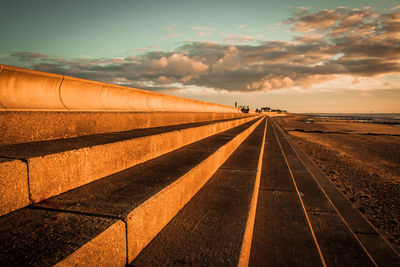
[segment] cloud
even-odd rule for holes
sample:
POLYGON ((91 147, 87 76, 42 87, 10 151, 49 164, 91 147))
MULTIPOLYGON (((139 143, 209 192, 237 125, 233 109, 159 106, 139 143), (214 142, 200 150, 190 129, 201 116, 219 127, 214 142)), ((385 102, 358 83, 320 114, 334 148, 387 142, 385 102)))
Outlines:
MULTIPOLYGON (((306 8, 301 8, 289 19, 283 22, 290 25, 295 34, 293 41, 260 41, 255 45, 246 44, 252 37, 239 34, 228 35, 223 43, 211 42, 188 42, 172 51, 148 51, 143 54, 121 58, 81 58, 69 60, 36 53, 22 52, 8 55, 18 61, 21 66, 46 71, 151 90, 170 90, 174 88, 200 87, 224 91, 238 91, 247 92, 276 90, 286 88, 307 88, 339 79, 347 81, 349 86, 353 86, 368 78, 400 73, 400 9, 394 9, 387 13, 376 13, 371 8, 357 9, 339 7, 332 10, 322 10, 313 12, 306 8), (344 80, 340 77, 352 77, 344 80)), ((194 26, 191 28, 198 32, 215 31, 215 28, 194 26)), ((165 29, 172 35, 176 26, 172 25, 165 29)), ((377 83, 385 88, 385 83, 377 83)))
POLYGON ((168 31, 176 28, 178 26, 176 25, 169 25, 162 28, 166 30, 168 31))
POLYGON ((214 31, 218 29, 214 27, 202 26, 189 26, 189 28, 193 29, 191 30, 200 31, 214 31))
POLYGON ((232 33, 228 35, 223 41, 228 43, 243 42, 252 42, 254 39, 255 38, 249 35, 237 34, 232 33))
POLYGON ((166 34, 166 38, 173 38, 184 37, 184 34, 180 33, 171 32, 166 34))
POLYGON ((149 73, 154 73, 168 76, 172 76, 183 77, 189 75, 202 75, 206 73, 209 66, 200 61, 197 57, 190 58, 182 54, 175 53, 169 56, 164 56, 159 59, 154 59, 147 63, 144 60, 138 69, 144 74, 149 73))
POLYGON ((194 31, 196 35, 201 37, 213 35, 217 29, 218 28, 205 26, 201 26, 195 25, 197 26, 190 26, 186 27, 194 31))
POLYGON ((315 12, 313 12, 309 9, 299 8, 296 13, 292 17, 285 21, 287 23, 293 25, 292 29, 297 32, 325 31, 329 29, 334 30, 347 29, 350 27, 356 27, 357 25, 364 24, 365 20, 373 18, 379 16, 370 9, 368 8, 363 10, 357 9, 351 9, 343 7, 338 7, 337 9, 331 10, 326 9, 315 12))
POLYGON ((173 38, 184 37, 184 34, 182 33, 178 33, 174 31, 177 27, 177 25, 170 25, 162 28, 167 32, 165 36, 165 37, 170 39, 173 38))
POLYGON ((19 61, 23 62, 27 62, 38 59, 44 59, 48 58, 48 56, 44 54, 29 52, 20 52, 12 54, 9 56, 17 58, 19 61))
POLYGON ((242 65, 242 61, 240 57, 240 51, 234 46, 230 46, 226 52, 225 50, 224 56, 218 60, 215 64, 212 65, 214 71, 218 73, 218 72, 231 71, 240 68, 242 65))

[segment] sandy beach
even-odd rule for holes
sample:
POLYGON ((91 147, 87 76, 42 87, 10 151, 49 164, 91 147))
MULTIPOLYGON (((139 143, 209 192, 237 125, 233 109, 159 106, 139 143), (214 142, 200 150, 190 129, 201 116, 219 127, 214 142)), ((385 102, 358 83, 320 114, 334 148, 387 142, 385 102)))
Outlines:
POLYGON ((345 120, 323 119, 313 119, 307 116, 290 115, 286 117, 279 117, 275 120, 289 133, 297 143, 314 161, 320 168, 354 205, 393 245, 400 252, 400 127, 389 125, 370 123, 358 123, 345 120))

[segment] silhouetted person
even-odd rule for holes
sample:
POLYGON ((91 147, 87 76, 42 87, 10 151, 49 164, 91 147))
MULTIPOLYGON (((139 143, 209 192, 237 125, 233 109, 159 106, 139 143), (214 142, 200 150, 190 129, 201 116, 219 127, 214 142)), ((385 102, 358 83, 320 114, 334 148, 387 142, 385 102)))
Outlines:
POLYGON ((237 100, 235 103, 235 108, 237 108, 237 100))

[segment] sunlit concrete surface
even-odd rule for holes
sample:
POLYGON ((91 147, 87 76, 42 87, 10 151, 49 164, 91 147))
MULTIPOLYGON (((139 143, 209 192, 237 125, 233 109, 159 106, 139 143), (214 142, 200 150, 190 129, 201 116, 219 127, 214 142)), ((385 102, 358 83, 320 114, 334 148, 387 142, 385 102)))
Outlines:
POLYGON ((197 112, 227 112, 236 113, 240 112, 236 108, 227 106, 153 92, 98 82, 54 74, 20 68, 4 65, 0 65, 0 108, 4 110, 61 110, 84 111, 150 111, 197 112))
POLYGON ((313 266, 400 266, 400 255, 351 204, 276 122, 279 113, 241 114, 235 108, 51 74, 15 68, 1 65, 0 80, 0 122, 0 135, 5 137, 0 146, 0 252, 0 265, 84 266, 152 266, 185 264, 197 266, 274 266, 278 265, 313 266))

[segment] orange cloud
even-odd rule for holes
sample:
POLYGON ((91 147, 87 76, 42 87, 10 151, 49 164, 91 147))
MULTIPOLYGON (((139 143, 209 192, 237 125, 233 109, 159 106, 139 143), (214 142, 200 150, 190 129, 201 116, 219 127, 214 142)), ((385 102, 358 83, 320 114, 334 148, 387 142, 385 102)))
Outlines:
MULTIPOLYGON (((141 88, 151 85, 150 89, 158 89, 178 83, 184 86, 194 86, 229 91, 264 91, 295 87, 307 88, 343 77, 353 77, 349 85, 354 86, 365 77, 378 77, 389 74, 398 74, 400 70, 400 9, 394 9, 390 12, 382 14, 374 12, 371 8, 355 9, 341 7, 331 10, 324 10, 313 12, 308 9, 300 9, 289 19, 284 22, 290 24, 296 35, 292 41, 264 41, 252 46, 242 42, 250 41, 252 37, 239 34, 232 34, 225 40, 240 43, 235 45, 212 42, 189 42, 170 52, 155 51, 136 56, 129 55, 125 58, 90 58, 67 60, 36 53, 22 52, 8 55, 20 61, 20 66, 107 82, 113 82, 141 88)), ((216 30, 197 26, 192 29, 201 32, 216 30)), ((171 33, 175 26, 165 29, 171 33)), ((385 87, 384 82, 379 85, 385 87)))

